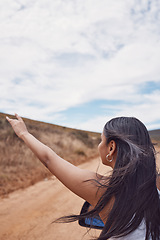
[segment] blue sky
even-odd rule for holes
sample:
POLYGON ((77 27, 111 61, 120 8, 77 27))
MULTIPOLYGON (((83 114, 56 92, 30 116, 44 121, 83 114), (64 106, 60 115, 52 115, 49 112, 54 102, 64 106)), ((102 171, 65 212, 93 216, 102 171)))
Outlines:
POLYGON ((139 118, 150 129, 160 129, 160 123, 160 59, 160 2, 156 0, 120 0, 116 1, 110 0, 66 0, 6 0, 0 3, 0 91, 0 112, 14 114, 15 112, 24 117, 79 129, 101 132, 106 121, 116 116, 133 116, 139 118))

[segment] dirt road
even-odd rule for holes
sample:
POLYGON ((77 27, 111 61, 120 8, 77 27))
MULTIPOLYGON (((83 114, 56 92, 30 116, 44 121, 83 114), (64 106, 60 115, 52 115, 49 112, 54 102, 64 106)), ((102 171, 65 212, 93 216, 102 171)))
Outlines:
MULTIPOLYGON (((75 195, 66 188, 53 176, 53 179, 40 182, 24 190, 21 190, 10 194, 8 198, 4 199, 0 199, 0 240, 68 240, 87 240, 91 238, 91 235, 95 235, 99 233, 99 230, 92 230, 89 236, 87 233, 84 237, 85 232, 86 233, 86 229, 79 226, 77 222, 76 223, 62 224, 51 224, 52 221, 59 217, 73 213, 78 214, 84 201, 75 195)), ((79 167, 96 171, 99 163, 99 159, 95 159, 91 161, 79 166, 79 167)), ((108 171, 110 169, 100 164, 98 172, 103 173, 108 171)), ((158 163, 160 169, 160 157, 158 163)))
MULTIPOLYGON (((91 235, 97 234, 96 230, 92 230, 89 235, 83 235, 86 233, 86 229, 79 226, 77 222, 76 223, 62 224, 51 224, 52 221, 61 216, 67 215, 73 213, 78 214, 84 201, 75 195, 67 189, 53 176, 53 179, 40 182, 26 189, 15 192, 9 195, 9 197, 4 199, 0 199, 0 240, 63 240, 61 239, 70 240, 86 240, 91 238, 90 234, 91 235)), ((99 162, 98 158, 91 161, 80 166, 80 167, 96 171, 99 162)), ((104 167, 100 166, 99 172, 104 171, 104 167)), ((109 170, 106 166, 105 171, 109 170)))

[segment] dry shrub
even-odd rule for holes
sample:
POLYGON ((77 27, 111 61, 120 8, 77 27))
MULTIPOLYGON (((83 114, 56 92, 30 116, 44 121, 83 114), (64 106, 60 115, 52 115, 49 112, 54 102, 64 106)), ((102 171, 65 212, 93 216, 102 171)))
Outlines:
MULTIPOLYGON (((33 154, 25 145, 22 140, 17 137, 9 124, 5 119, 5 115, 0 113, 0 196, 5 196, 9 193, 18 189, 27 187, 43 179, 47 178, 51 176, 50 172, 45 168, 33 154)), ((50 147, 58 154, 70 162, 76 165, 85 162, 94 157, 98 156, 97 146, 100 141, 100 133, 96 133, 92 132, 78 130, 59 126, 31 120, 25 119, 26 126, 32 134, 41 141, 50 147)), ((158 142, 158 148, 160 145, 160 130, 150 132, 151 138, 158 142)), ((158 166, 160 167, 160 163, 158 166)))
MULTIPOLYGON (((39 181, 50 177, 51 173, 44 167, 34 155, 16 135, 9 124, 5 119, 5 115, 0 113, 0 181, 0 196, 5 196, 9 193, 19 189, 27 187, 39 181)), ((77 165, 90 159, 98 155, 97 147, 97 143, 100 138, 100 134, 72 129, 51 124, 29 120, 30 119, 25 119, 25 122, 29 131, 37 138, 45 144, 52 148, 55 152, 73 164, 77 165)))

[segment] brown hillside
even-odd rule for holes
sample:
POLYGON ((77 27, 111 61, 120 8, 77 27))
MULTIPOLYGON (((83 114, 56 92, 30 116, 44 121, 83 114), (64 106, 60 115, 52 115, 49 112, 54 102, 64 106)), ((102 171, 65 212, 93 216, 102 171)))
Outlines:
POLYGON ((156 129, 158 130, 153 130, 149 131, 150 136, 153 142, 155 142, 158 146, 159 148, 160 146, 160 129, 156 129))
MULTIPOLYGON (((24 188, 37 182, 40 180, 50 177, 50 174, 33 154, 25 145, 22 140, 21 140, 16 136, 8 122, 5 120, 6 115, 1 113, 0 114, 0 196, 4 196, 11 192, 20 188, 24 188)), ((100 134, 98 133, 84 131, 73 129, 51 124, 35 121, 27 119, 24 119, 28 129, 34 136, 47 145, 53 149, 57 154, 76 165, 86 161, 98 155, 97 146, 100 141, 100 134)))
MULTIPOLYGON (((6 115, 0 112, 0 196, 5 196, 9 193, 21 188, 24 188, 33 184, 43 179, 47 179, 51 176, 50 172, 46 169, 20 139, 16 136, 8 122, 5 120, 6 115)), ((97 146, 100 141, 100 133, 79 130, 46 123, 23 118, 26 124, 29 131, 36 137, 41 141, 53 149, 60 156, 76 165, 87 161, 97 156, 98 156, 97 146)), ((151 137, 154 142, 158 143, 157 150, 159 149, 160 145, 160 130, 149 131, 151 137)), ((160 163, 157 162, 158 167, 160 168, 160 163)))

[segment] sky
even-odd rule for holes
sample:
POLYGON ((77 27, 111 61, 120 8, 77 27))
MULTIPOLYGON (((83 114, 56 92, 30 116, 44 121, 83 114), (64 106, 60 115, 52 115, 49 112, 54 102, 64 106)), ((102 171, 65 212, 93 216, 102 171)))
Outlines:
POLYGON ((160 25, 160 0, 120 0, 116 1, 110 0, 7 0, 0 0, 0 112, 11 114, 17 113, 22 117, 89 131, 101 132, 105 123, 112 118, 120 116, 129 116, 138 118, 145 124, 148 130, 160 129, 160 25))

